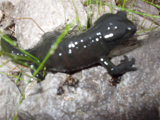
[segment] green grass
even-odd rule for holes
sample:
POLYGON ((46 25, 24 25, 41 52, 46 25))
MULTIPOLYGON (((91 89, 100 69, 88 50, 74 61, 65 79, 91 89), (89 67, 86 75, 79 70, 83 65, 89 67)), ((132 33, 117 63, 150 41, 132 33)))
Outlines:
MULTIPOLYGON (((59 44, 63 39, 63 37, 67 34, 69 30, 73 25, 74 24, 67 25, 67 23, 65 9, 63 8, 64 10, 66 27, 64 31, 62 33, 58 38, 53 46, 49 51, 43 61, 39 62, 38 58, 35 58, 37 57, 31 55, 25 51, 16 46, 16 44, 11 40, 6 35, 1 32, 0 38, 1 37, 14 46, 25 54, 27 54, 27 57, 13 55, 13 54, 6 53, 1 51, 0 54, 0 55, 4 55, 8 56, 15 62, 21 64, 25 66, 29 67, 31 66, 26 63, 28 62, 22 62, 22 60, 27 61, 29 61, 37 64, 38 66, 32 77, 31 75, 30 78, 33 78, 39 71, 43 69, 43 66, 52 53, 54 53, 55 49, 57 48, 59 44)), ((85 7, 87 7, 87 19, 91 20, 90 21, 90 24, 92 20, 90 18, 92 15, 89 13, 92 12, 91 7, 92 4, 96 5, 96 6, 98 10, 94 12, 97 16, 97 20, 99 16, 100 15, 104 5, 105 5, 109 6, 111 14, 114 8, 118 8, 120 10, 128 12, 129 15, 130 13, 133 17, 134 19, 134 14, 137 14, 145 17, 141 24, 140 28, 138 29, 137 33, 153 30, 154 29, 155 31, 158 26, 159 28, 159 24, 155 27, 150 26, 150 28, 145 30, 142 30, 142 26, 145 20, 146 20, 145 18, 150 18, 148 17, 155 18, 160 18, 160 16, 156 15, 151 15, 146 13, 142 13, 137 11, 132 10, 134 9, 134 0, 132 2, 130 9, 126 9, 126 6, 128 1, 126 0, 121 0, 117 1, 117 6, 111 4, 106 0, 106 2, 104 2, 101 0, 86 0, 86 2, 84 4, 85 7)), ((73 6, 75 10, 76 17, 75 18, 77 27, 79 31, 79 32, 83 32, 82 27, 76 8, 76 7, 74 3, 77 1, 73 0, 72 0, 73 6)), ((21 96, 19 102, 19 107, 25 98, 25 91, 26 87, 30 82, 30 80, 28 80, 28 82, 24 88, 21 94, 21 96)), ((21 80, 27 81, 20 77, 21 73, 17 76, 15 76, 11 74, 0 72, 0 74, 3 74, 11 76, 17 78, 16 82, 15 83, 17 86, 18 81, 21 80)), ((154 3, 143 0, 141 0, 152 5, 158 8, 160 8, 160 6, 154 4, 154 3)), ((15 113, 14 120, 16 120, 17 119, 18 109, 17 107, 17 112, 15 113)), ((1 65, 1 67, 6 64, 5 63, 1 65)), ((88 22, 87 21, 86 26, 88 26, 88 22)), ((63 5, 63 0, 61 0, 63 5)), ((9 60, 5 61, 8 62, 9 60)), ((154 24, 154 19, 153 22, 154 24)), ((148 9, 149 11, 149 8, 148 9)), ((92 27, 92 24, 91 25, 92 27)), ((87 27, 86 28, 87 30, 87 27)), ((22 70, 23 72, 23 69, 22 70)))

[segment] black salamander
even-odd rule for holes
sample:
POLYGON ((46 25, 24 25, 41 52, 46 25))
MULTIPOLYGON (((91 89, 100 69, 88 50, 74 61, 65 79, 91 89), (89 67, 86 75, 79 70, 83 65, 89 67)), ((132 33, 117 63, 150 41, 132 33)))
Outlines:
MULTIPOLYGON (((109 74, 112 76, 118 76, 123 74, 129 71, 133 71, 137 69, 136 68, 131 66, 135 63, 135 60, 133 57, 131 61, 127 60, 129 59, 125 55, 125 59, 120 62, 122 63, 116 66, 111 62, 107 56, 109 55, 110 51, 123 42, 127 41, 127 40, 135 34, 136 30, 136 26, 129 20, 127 18, 125 13, 121 11, 120 11, 116 13, 118 14, 113 14, 109 13, 105 14, 98 19, 95 23, 93 27, 92 27, 86 31, 78 35, 72 36, 67 35, 62 41, 54 52, 45 63, 45 67, 49 70, 55 73, 56 72, 61 72, 71 74, 86 68, 97 65, 101 65, 107 69, 109 74)), ((61 33, 57 31, 52 31, 54 32, 48 32, 43 35, 40 41, 37 46, 36 45, 33 49, 25 50, 28 52, 33 55, 41 61, 42 61, 58 37, 61 33)), ((13 53, 13 54, 25 56, 24 54, 14 47, 2 39, 1 41, 2 49, 6 52, 13 53)), ((45 78, 41 76, 40 77, 40 73, 35 76, 43 80, 45 78)), ((16 40, 16 38, 10 35, 9 36, 11 39, 16 40)), ((37 68, 37 66, 34 67, 37 68)))

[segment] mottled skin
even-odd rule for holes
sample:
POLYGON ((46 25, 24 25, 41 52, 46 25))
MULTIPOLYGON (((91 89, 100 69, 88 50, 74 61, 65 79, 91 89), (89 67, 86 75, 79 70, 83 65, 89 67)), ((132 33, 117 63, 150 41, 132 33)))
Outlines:
MULTIPOLYGON (((135 61, 133 58, 130 62, 126 56, 124 60, 120 61, 122 63, 117 66, 116 66, 112 63, 110 61, 107 57, 111 50, 134 35, 136 31, 136 26, 130 21, 126 18, 126 14, 121 11, 116 14, 106 14, 99 18, 95 23, 95 25, 86 31, 78 35, 72 36, 67 35, 62 41, 59 45, 57 49, 55 50, 54 54, 51 55, 45 64, 45 65, 47 69, 52 71, 53 72, 62 72, 71 74, 86 68, 96 65, 101 65, 105 67, 110 75, 115 76, 121 75, 129 71, 133 71, 137 69, 131 66, 133 65, 135 61)), ((42 61, 51 47, 55 42, 57 38, 61 33, 60 33, 56 31, 52 32, 48 32, 43 35, 39 43, 35 48, 26 51, 28 52, 36 57, 41 61, 42 61)), ((11 52, 15 54, 20 53, 18 54, 22 55, 24 54, 19 51, 13 47, 3 40, 1 42, 3 51, 11 52)), ((38 73, 36 77, 43 79, 38 73)), ((12 39, 17 39, 12 36, 8 36, 12 39)))

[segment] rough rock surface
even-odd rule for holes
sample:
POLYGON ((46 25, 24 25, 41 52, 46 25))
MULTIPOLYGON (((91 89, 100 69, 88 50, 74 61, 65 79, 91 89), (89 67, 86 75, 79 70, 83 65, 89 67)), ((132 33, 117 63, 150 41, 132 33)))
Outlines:
MULTIPOLYGON (((155 34, 157 35, 152 34, 153 36, 145 41, 143 46, 127 54, 130 58, 134 57, 136 60, 136 66, 138 70, 134 72, 130 72, 123 75, 121 82, 117 87, 112 86, 109 82, 110 78, 111 79, 106 70, 102 67, 94 67, 89 69, 83 70, 72 77, 79 80, 79 84, 77 88, 65 86, 65 93, 60 96, 56 95, 58 87, 63 84, 66 78, 66 74, 59 73, 55 74, 49 73, 44 81, 38 84, 33 83, 27 86, 25 93, 25 98, 24 100, 18 109, 18 120, 54 120, 58 119, 63 120, 71 119, 76 120, 82 119, 91 120, 118 120, 159 120, 160 118, 160 71, 160 34, 155 34)), ((64 28, 64 12, 62 8, 62 4, 49 2, 42 3, 36 2, 39 0, 30 1, 26 3, 27 1, 22 0, 18 5, 20 6, 16 8, 17 12, 14 17, 30 17, 37 21, 38 24, 46 31, 50 31, 57 28, 64 28), (52 13, 54 18, 47 19, 52 13), (55 18, 60 18, 63 22, 61 23, 55 18), (44 5, 44 8, 39 8, 40 5, 44 5), (33 3, 36 4, 36 7, 32 6, 33 3), (57 10, 59 12, 52 12, 57 10)), ((12 119, 18 105, 20 94, 17 88, 14 84, 8 77, 2 75, 0 76, 1 96, 1 102, 0 106, 1 110, 4 109, 1 113, 0 119, 12 119)), ((42 33, 36 25, 30 20, 17 20, 16 23, 16 34, 18 38, 19 42, 24 40, 22 43, 24 48, 32 47, 27 43, 33 44, 34 39, 36 45, 42 33), (28 40, 32 40, 28 42, 28 40)), ((65 6, 67 19, 69 17, 69 23, 72 22, 71 17, 75 18, 74 9, 72 4, 66 0, 65 6), (73 8, 67 7, 69 6, 73 8)), ((82 13, 78 11, 79 18, 83 18, 86 14, 82 9, 82 13)), ((123 57, 119 57, 113 58, 113 62, 118 63, 123 57)), ((75 3, 79 8, 83 9, 83 6, 76 1, 75 3)), ((23 84, 20 91, 24 88, 25 84, 23 84)), ((84 20, 86 22, 80 22, 85 24, 87 22, 84 20)))
POLYGON ((8 120, 13 119, 15 112, 16 114, 17 107, 19 103, 20 93, 17 87, 14 82, 11 81, 7 76, 0 74, 0 102, 1 100, 0 105, 0 111, 1 109, 0 114, 1 114, 0 117, 1 120, 8 120))
MULTIPOLYGON (((110 78, 106 70, 102 67, 96 67, 88 69, 74 75, 74 77, 80 80, 78 88, 70 87, 65 87, 65 93, 60 96, 56 95, 57 89, 66 79, 66 75, 58 73, 56 74, 48 74, 45 81, 42 82, 35 87, 31 90, 27 92, 27 96, 19 108, 18 117, 20 119, 26 120, 31 119, 41 120, 54 119, 68 120, 72 119, 77 120, 81 119, 94 120, 118 120, 150 120, 152 119, 157 120, 160 118, 159 114, 160 95, 160 57, 160 34, 153 35, 150 39, 145 40, 143 46, 127 54, 130 58, 134 57, 136 60, 136 66, 138 69, 137 71, 128 73, 123 76, 120 84, 116 87, 110 85, 109 80, 110 78)), ((118 61, 123 57, 117 57, 113 59, 113 63, 118 61)))
POLYGON ((10 4, 11 6, 13 5, 13 6, 16 6, 20 2, 20 0, 2 0, 0 2, 2 4, 2 8, 3 10, 7 10, 8 11, 9 10, 10 13, 13 9, 10 9, 10 10, 7 8, 10 7, 10 4), (3 9, 6 8, 6 9, 3 9), (13 4, 11 5, 11 4, 13 4), (10 11, 10 10, 12 10, 10 11))
POLYGON ((9 17, 6 16, 2 13, 4 12, 8 15, 12 16, 16 5, 18 4, 20 0, 0 0, 0 15, 1 13, 0 18, 0 31, 5 32, 7 34, 11 34, 14 30, 15 29, 11 30, 12 29, 8 30, 8 28, 13 22, 13 20, 9 17))
MULTIPOLYGON (((48 1, 42 0, 44 1, 38 0, 31 0, 29 1, 21 0, 17 7, 16 8, 14 17, 19 18, 24 18, 28 17, 34 19, 38 24, 45 32, 60 29, 62 30, 65 29, 66 24, 75 23, 76 17, 75 9, 73 4, 72 0, 66 0, 62 2, 61 0, 46 0, 48 1)), ((39 41, 41 36, 44 34, 36 25, 32 20, 25 19, 23 20, 16 20, 15 23, 16 23, 15 32, 17 38, 20 46, 25 49, 31 48, 35 46, 38 42, 39 41)), ((77 13, 82 26, 83 28, 86 24, 87 20, 86 13, 84 9, 84 7, 80 1, 75 1, 74 4, 75 4, 77 13)))

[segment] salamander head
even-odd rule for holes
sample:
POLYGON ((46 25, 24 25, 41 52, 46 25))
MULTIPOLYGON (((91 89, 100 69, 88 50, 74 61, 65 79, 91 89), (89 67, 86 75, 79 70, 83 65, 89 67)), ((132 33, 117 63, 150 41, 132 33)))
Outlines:
POLYGON ((100 30, 104 40, 107 41, 113 41, 113 42, 118 40, 119 42, 122 41, 127 40, 135 34, 136 30, 136 26, 129 20, 127 18, 125 13, 121 11, 117 12, 117 14, 106 14, 101 17, 95 22, 95 26, 97 25, 100 30))

